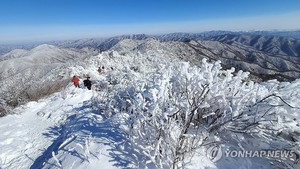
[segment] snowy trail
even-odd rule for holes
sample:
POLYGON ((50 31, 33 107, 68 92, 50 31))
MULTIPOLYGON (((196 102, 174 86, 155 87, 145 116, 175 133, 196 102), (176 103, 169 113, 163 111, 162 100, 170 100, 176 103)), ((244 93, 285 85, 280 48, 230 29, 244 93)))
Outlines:
MULTIPOLYGON (((79 137, 76 136, 74 131, 85 125, 88 125, 88 115, 85 114, 92 110, 89 106, 89 101, 95 93, 92 91, 81 89, 75 89, 70 87, 64 91, 55 94, 45 99, 43 99, 37 102, 31 102, 15 110, 17 114, 4 117, 0 119, 0 131, 4 132, 0 136, 0 145, 1 149, 0 160, 0 168, 11 169, 24 168, 42 168, 46 165, 51 165, 52 168, 56 167, 60 168, 59 160, 57 160, 56 155, 59 151, 64 149, 78 139, 82 139, 87 135, 88 137, 90 133, 85 133, 79 137), (85 119, 84 123, 79 124, 83 126, 76 126, 81 117, 85 119), (51 160, 56 160, 56 163, 51 163, 51 160)), ((97 121, 101 121, 101 115, 92 114, 97 121)), ((74 144, 78 146, 88 146, 78 143, 74 144)), ((90 152, 84 152, 88 155, 90 152)), ((110 161, 107 157, 106 161, 110 161)), ((102 162, 105 159, 101 159, 102 162)))
POLYGON ((127 141, 127 134, 121 131, 118 125, 111 124, 111 119, 105 119, 86 104, 82 106, 76 115, 69 116, 63 128, 65 138, 53 152, 53 157, 47 161, 43 168, 60 168, 61 165, 64 168, 99 168, 101 165, 101 168, 124 168, 134 166, 138 163, 138 159, 134 158, 133 151, 130 147, 131 147, 127 141))

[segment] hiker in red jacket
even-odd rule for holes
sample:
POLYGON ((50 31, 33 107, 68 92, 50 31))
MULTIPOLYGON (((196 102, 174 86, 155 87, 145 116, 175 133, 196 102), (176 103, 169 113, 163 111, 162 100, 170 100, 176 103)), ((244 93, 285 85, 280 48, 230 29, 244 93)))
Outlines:
POLYGON ((73 77, 72 81, 74 84, 74 86, 79 88, 79 81, 80 81, 78 77, 74 76, 73 77))

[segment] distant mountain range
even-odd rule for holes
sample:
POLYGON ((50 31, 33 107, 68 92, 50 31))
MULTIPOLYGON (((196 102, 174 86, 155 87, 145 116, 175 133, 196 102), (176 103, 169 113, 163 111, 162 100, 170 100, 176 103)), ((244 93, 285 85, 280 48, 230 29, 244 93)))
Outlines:
POLYGON ((275 36, 252 35, 237 35, 225 34, 227 35, 216 36, 209 39, 212 40, 236 46, 242 46, 246 48, 251 47, 257 50, 268 53, 272 54, 281 55, 296 56, 300 56, 300 40, 295 39, 291 38, 275 36))
POLYGON ((227 31, 210 31, 199 33, 174 33, 159 35, 151 35, 141 34, 127 35, 117 36, 109 38, 103 39, 105 38, 97 38, 83 39, 75 40, 53 41, 49 41, 32 43, 20 44, 5 44, 0 45, 0 55, 7 53, 15 49, 22 49, 29 50, 39 45, 44 44, 49 44, 61 47, 70 48, 82 48, 87 47, 96 48, 100 50, 107 50, 116 44, 121 40, 126 39, 142 40, 148 38, 153 38, 162 41, 178 41, 201 40, 210 40, 223 35, 233 35, 237 36, 242 35, 256 36, 257 35, 273 37, 282 37, 296 39, 300 39, 300 29, 295 31, 246 31, 248 32, 242 31, 237 32, 227 31))
MULTIPOLYGON (((300 31, 265 31, 243 32, 217 31, 209 31, 211 32, 195 33, 176 33, 161 35, 148 35, 144 34, 116 36, 106 39, 85 39, 70 41, 57 41, 49 42, 48 44, 71 50, 80 50, 84 49, 89 50, 93 50, 98 53, 102 51, 113 50, 122 44, 128 48, 132 48, 132 46, 139 44, 139 46, 135 46, 135 50, 141 50, 144 42, 151 40, 155 41, 156 44, 150 50, 165 51, 169 51, 169 53, 178 53, 174 56, 196 64, 201 58, 206 57, 215 60, 221 60, 226 67, 233 67, 256 74, 258 79, 265 80, 273 78, 277 78, 279 80, 291 80, 298 77, 298 66, 300 58, 300 39, 296 39, 300 36, 300 31), (167 43, 173 44, 160 49, 161 44, 169 44, 167 43), (177 52, 180 50, 187 54, 184 56, 177 52), (178 48, 173 48, 174 45, 178 48)), ((32 46, 28 45, 20 46, 24 48, 17 49, 5 54, 0 57, 0 61, 21 57, 28 54, 26 50, 38 44, 32 44, 32 46)), ((143 47, 146 49, 149 47, 143 47)))
POLYGON ((86 58, 101 53, 102 51, 115 52, 122 54, 130 53, 132 55, 136 55, 137 59, 139 55, 147 55, 157 59, 162 56, 174 61, 181 60, 187 61, 196 66, 199 65, 203 58, 207 58, 212 61, 220 60, 224 68, 229 68, 234 67, 236 71, 241 70, 251 72, 251 78, 256 81, 263 81, 271 79, 276 79, 280 81, 291 81, 300 77, 300 46, 299 31, 287 32, 239 32, 217 31, 206 32, 194 34, 190 33, 175 33, 163 35, 147 35, 143 34, 118 36, 106 39, 86 39, 70 41, 54 41, 43 45, 35 44, 19 45, 15 46, 5 45, 0 45, 0 50, 3 54, 0 58, 0 101, 12 106, 16 106, 30 100, 34 100, 53 92, 61 90, 64 86, 70 82, 70 78, 74 73, 70 67, 82 62, 86 58))
POLYGON ((278 54, 261 51, 251 46, 248 46, 236 44, 232 45, 218 41, 206 40, 200 40, 196 41, 192 40, 188 42, 170 41, 162 42, 154 39, 140 40, 134 40, 129 39, 118 42, 119 43, 110 49, 122 53, 137 53, 146 54, 155 56, 160 55, 176 58, 183 60, 188 61, 194 65, 199 65, 203 58, 207 58, 213 61, 220 60, 225 68, 229 68, 233 67, 237 70, 242 70, 251 72, 252 78, 257 80, 257 81, 273 79, 277 79, 281 81, 289 81, 300 77, 300 57, 295 57, 282 54, 278 54))
POLYGON ((257 38, 257 36, 262 36, 260 37, 266 36, 270 38, 274 37, 277 38, 283 38, 282 40, 290 39, 291 40, 300 40, 300 30, 298 31, 291 31, 283 32, 285 31, 280 32, 274 31, 265 31, 243 32, 220 31, 213 31, 198 33, 174 33, 159 35, 148 35, 144 34, 128 35, 117 36, 105 39, 88 39, 72 41, 64 41, 52 42, 48 43, 51 44, 63 47, 81 48, 86 47, 90 47, 99 49, 104 50, 108 50, 120 41, 125 39, 140 40, 144 40, 150 38, 155 39, 161 41, 181 41, 181 42, 193 40, 219 40, 216 38, 227 35, 240 37, 241 36, 246 36, 250 37, 257 38))

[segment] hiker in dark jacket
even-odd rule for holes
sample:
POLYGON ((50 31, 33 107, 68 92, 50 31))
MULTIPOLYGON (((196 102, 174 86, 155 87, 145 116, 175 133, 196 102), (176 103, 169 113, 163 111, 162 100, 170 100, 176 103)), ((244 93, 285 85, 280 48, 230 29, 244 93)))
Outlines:
POLYGON ((84 86, 85 86, 89 89, 87 90, 91 90, 91 86, 92 86, 90 79, 89 81, 90 77, 86 77, 88 78, 82 82, 84 82, 84 86))

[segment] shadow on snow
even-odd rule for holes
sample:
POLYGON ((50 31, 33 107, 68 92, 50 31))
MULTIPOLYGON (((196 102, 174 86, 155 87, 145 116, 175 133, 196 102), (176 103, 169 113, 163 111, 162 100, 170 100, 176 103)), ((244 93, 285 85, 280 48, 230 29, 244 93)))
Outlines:
MULTIPOLYGON (((127 169, 134 167, 137 168, 144 167, 144 164, 140 163, 144 157, 135 151, 129 140, 127 139, 128 137, 127 133, 120 129, 119 124, 115 125, 110 123, 110 119, 106 119, 95 110, 91 106, 90 101, 86 101, 82 106, 73 110, 76 114, 71 115, 67 118, 66 123, 62 125, 50 127, 47 132, 43 133, 44 136, 53 139, 53 141, 51 145, 43 151, 42 155, 35 159, 34 162, 30 168, 33 169, 43 168, 44 164, 49 164, 58 168, 61 168, 57 164, 53 164, 48 162, 52 157, 52 151, 56 154, 61 153, 66 153, 71 155, 77 158, 82 162, 89 162, 89 160, 84 153, 84 151, 77 151, 76 149, 70 150, 65 147, 72 142, 76 144, 85 145, 88 138, 92 138, 94 143, 106 145, 110 148, 106 150, 108 151, 108 155, 111 159, 110 161, 115 167, 127 169), (67 139, 73 136, 74 138, 69 141, 67 139)), ((97 155, 90 153, 90 155, 98 159, 97 155)))

